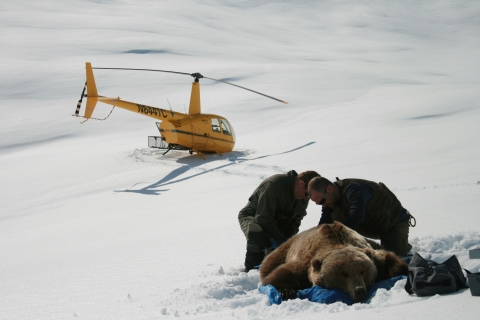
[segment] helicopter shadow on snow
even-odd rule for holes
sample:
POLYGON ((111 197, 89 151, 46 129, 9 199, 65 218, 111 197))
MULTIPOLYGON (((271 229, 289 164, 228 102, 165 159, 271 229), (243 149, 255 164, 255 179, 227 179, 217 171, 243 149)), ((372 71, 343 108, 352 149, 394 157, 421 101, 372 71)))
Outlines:
MULTIPOLYGON (((158 189, 158 188, 188 180, 218 170, 240 163, 249 161, 253 161, 269 157, 290 153, 312 145, 317 142, 314 141, 290 150, 273 154, 260 156, 253 158, 248 158, 249 152, 235 151, 223 155, 222 158, 228 160, 228 163, 181 178, 177 179, 180 176, 186 173, 190 170, 210 162, 217 161, 219 160, 219 156, 215 154, 208 154, 204 155, 206 159, 204 161, 197 156, 190 156, 181 158, 177 160, 177 163, 185 164, 184 165, 174 170, 158 181, 139 189, 114 190, 117 192, 124 192, 137 193, 147 195, 159 195, 163 192, 169 191, 171 189, 158 189)), ((144 184, 142 183, 138 183, 131 187, 134 188, 139 184, 144 184)))

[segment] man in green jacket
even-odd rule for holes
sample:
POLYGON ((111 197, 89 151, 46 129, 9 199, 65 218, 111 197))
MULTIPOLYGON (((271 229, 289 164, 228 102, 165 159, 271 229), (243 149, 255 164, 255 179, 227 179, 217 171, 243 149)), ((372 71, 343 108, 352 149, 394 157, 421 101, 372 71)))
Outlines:
POLYGON ((270 252, 275 247, 280 245, 292 236, 298 233, 301 222, 306 213, 306 209, 308 205, 308 200, 307 187, 310 180, 314 177, 318 177, 320 175, 313 171, 308 171, 298 174, 293 170, 285 174, 277 174, 270 177, 263 181, 256 189, 251 196, 246 206, 239 212, 238 219, 242 230, 247 240, 247 249, 245 261, 245 270, 248 271, 262 262, 265 254, 270 252))
POLYGON ((333 183, 325 178, 314 178, 309 182, 308 193, 312 201, 318 205, 322 205, 322 215, 318 225, 338 221, 368 238, 381 239, 381 245, 386 249, 394 252, 400 256, 406 256, 412 247, 408 242, 409 227, 416 225, 415 218, 405 209, 397 198, 384 184, 360 179, 346 179, 338 180, 333 183))

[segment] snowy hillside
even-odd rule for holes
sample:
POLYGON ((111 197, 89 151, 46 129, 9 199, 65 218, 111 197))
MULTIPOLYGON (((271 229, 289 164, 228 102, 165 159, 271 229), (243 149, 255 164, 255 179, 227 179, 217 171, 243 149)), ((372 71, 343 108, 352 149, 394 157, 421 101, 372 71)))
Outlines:
MULTIPOLYGON (((385 182, 417 220, 417 226, 410 231, 411 245, 423 256, 440 262, 455 254, 464 268, 479 273, 480 260, 469 260, 467 250, 480 247, 480 106, 480 3, 476 1, 247 1, 45 0, 40 2, 4 0, 0 6, 0 173, 0 289, 0 319, 163 319, 167 318, 312 319, 397 319, 444 318, 476 319, 480 311, 479 299, 466 290, 454 294, 421 298, 406 294, 402 280, 391 290, 378 292, 372 303, 349 306, 339 303, 324 305, 296 299, 272 306, 258 290, 259 272, 241 273, 246 243, 236 216, 258 184, 269 175, 292 171, 314 170, 329 179, 353 177, 385 182), (150 68, 194 73, 237 84, 290 102, 284 105, 236 87, 201 79, 202 112, 224 115, 235 128, 237 140, 234 152, 221 156, 208 154, 205 161, 180 150, 166 154, 147 147, 147 136, 159 134, 153 119, 116 108, 105 122, 72 117, 85 82, 85 61, 96 67, 150 68)), ((99 94, 181 112, 189 106, 191 77, 159 73, 94 70, 99 94)), ((321 207, 310 204, 301 231, 318 224, 321 207)), ((106 118, 112 108, 99 103, 93 117, 106 118)))

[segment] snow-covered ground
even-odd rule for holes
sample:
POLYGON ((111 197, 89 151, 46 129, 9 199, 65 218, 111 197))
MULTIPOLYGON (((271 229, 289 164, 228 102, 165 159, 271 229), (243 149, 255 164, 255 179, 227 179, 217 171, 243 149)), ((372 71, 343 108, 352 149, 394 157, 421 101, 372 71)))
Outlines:
MULTIPOLYGON (((388 319, 477 319, 480 312, 479 299, 466 290, 453 294, 423 298, 407 295, 402 280, 390 291, 379 291, 371 304, 317 304, 299 299, 270 306, 266 296, 258 292, 259 272, 241 273, 246 244, 236 217, 257 185, 269 175, 290 171, 315 170, 327 178, 363 178, 386 183, 417 219, 417 227, 411 229, 411 242, 418 253, 440 262, 455 254, 464 268, 480 272, 480 260, 469 260, 467 250, 480 247, 480 89, 480 2, 456 0, 428 1, 234 1, 220 0, 198 1, 68 0, 19 1, 5 0, 0 4, 0 202, 0 319, 141 319, 188 318, 309 319, 325 318, 388 319), (147 135, 159 135, 153 119, 116 108, 107 120, 78 123, 83 119, 72 117, 85 81, 85 61, 97 67, 122 67, 173 70, 222 79, 290 102, 287 106, 232 86, 201 80, 202 112, 224 115, 234 126, 238 140, 234 152, 222 156, 208 155, 206 160, 177 151, 162 156, 160 151, 147 148, 147 135)), ((189 102, 191 77, 170 74, 95 70, 99 93, 145 104, 182 112, 189 102)), ((317 225, 322 208, 311 204, 301 230, 317 225)), ((99 104, 93 116, 104 119, 112 108, 99 104)))

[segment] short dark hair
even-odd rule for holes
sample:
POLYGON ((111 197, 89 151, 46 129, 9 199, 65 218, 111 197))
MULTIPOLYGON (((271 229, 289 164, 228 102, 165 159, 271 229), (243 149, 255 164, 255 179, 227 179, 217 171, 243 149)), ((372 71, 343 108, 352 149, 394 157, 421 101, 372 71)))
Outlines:
POLYGON ((332 183, 327 179, 323 177, 316 177, 311 180, 308 185, 308 188, 317 192, 323 192, 327 186, 332 185, 332 183))
POLYGON ((316 177, 321 177, 321 175, 314 171, 306 171, 299 174, 297 175, 298 179, 304 182, 306 187, 307 187, 311 179, 315 178, 316 177))

